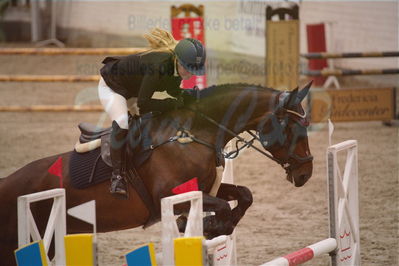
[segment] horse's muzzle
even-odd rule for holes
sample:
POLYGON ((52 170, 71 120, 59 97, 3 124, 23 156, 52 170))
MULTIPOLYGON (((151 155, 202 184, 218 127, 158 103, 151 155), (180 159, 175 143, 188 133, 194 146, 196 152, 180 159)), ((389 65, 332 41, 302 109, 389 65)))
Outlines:
POLYGON ((287 180, 295 185, 295 187, 300 187, 304 185, 310 178, 312 175, 313 166, 312 162, 309 162, 302 165, 302 166, 297 169, 292 170, 287 173, 287 180))

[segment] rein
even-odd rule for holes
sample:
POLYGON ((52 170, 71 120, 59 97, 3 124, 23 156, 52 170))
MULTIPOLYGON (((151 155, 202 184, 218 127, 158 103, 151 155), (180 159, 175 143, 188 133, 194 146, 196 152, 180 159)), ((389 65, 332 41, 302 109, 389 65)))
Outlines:
MULTIPOLYGON (((267 149, 261 139, 262 137, 248 130, 246 132, 252 136, 252 139, 248 141, 246 140, 230 129, 201 112, 196 109, 185 106, 184 108, 192 112, 232 136, 237 139, 236 144, 236 149, 227 153, 220 152, 222 156, 227 159, 233 159, 237 157, 241 150, 250 147, 279 164, 287 171, 295 167, 299 163, 303 163, 314 160, 312 155, 300 157, 293 152, 294 143, 292 140, 288 147, 288 154, 287 158, 281 159, 276 158, 268 151, 266 152, 253 145, 255 140, 259 141, 264 149, 267 149), (240 148, 239 143, 243 143, 240 148), (293 161, 289 162, 291 158, 293 161)), ((155 149, 164 144, 177 141, 183 144, 190 142, 181 142, 182 139, 190 139, 190 140, 206 146, 217 151, 222 151, 223 147, 217 147, 211 144, 197 138, 188 131, 183 128, 177 135, 170 138, 163 142, 156 145, 151 145, 149 149, 155 149)), ((284 108, 286 113, 294 115, 300 119, 294 119, 294 121, 302 127, 306 128, 308 124, 306 123, 306 112, 303 114, 290 110, 284 108)), ((198 88, 194 88, 196 101, 195 102, 197 105, 200 101, 200 91, 198 88)), ((277 98, 278 100, 283 93, 280 93, 277 98)), ((274 116, 274 112, 269 112, 274 116)))
MULTIPOLYGON (((228 159, 232 159, 236 158, 239 154, 239 152, 245 148, 249 148, 250 147, 272 160, 279 164, 287 171, 293 168, 298 162, 303 163, 313 160, 313 156, 300 157, 293 153, 291 148, 293 143, 290 144, 288 159, 284 161, 276 158, 272 155, 260 149, 253 144, 255 140, 259 141, 262 145, 264 148, 264 146, 261 140, 257 135, 252 132, 248 130, 246 132, 252 136, 252 139, 248 141, 246 140, 230 129, 223 125, 201 112, 191 108, 187 107, 185 108, 193 112, 197 115, 234 137, 237 138, 236 145, 236 150, 224 154, 224 157, 228 159), (288 162, 291 157, 296 162, 295 164, 288 162), (240 142, 244 143, 241 147, 237 147, 240 142)), ((286 110, 286 112, 297 116, 302 119, 306 119, 306 112, 303 114, 301 114, 291 110, 286 110)), ((302 123, 295 120, 295 122, 302 126, 302 123)))
MULTIPOLYGON (((232 159, 236 158, 241 150, 247 147, 248 148, 250 147, 254 149, 267 157, 272 160, 284 166, 284 162, 283 162, 262 150, 253 145, 253 143, 255 139, 259 140, 259 139, 256 135, 252 140, 248 141, 247 141, 236 133, 223 125, 219 123, 203 113, 188 107, 185 108, 193 112, 209 122, 214 125, 218 127, 232 136, 238 139, 239 142, 243 142, 245 144, 240 148, 238 148, 238 144, 236 145, 237 149, 237 150, 227 154, 225 154, 225 158, 232 159), (235 156, 231 155, 235 154, 235 156)), ((247 131, 248 132, 253 136, 251 132, 247 131)))

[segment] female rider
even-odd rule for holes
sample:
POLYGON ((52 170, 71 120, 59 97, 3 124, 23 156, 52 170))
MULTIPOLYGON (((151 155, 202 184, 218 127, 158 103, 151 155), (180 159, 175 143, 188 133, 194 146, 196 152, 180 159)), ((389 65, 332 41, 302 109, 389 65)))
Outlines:
POLYGON ((150 35, 144 35, 153 49, 148 51, 123 57, 108 57, 103 60, 104 65, 100 70, 102 78, 100 79, 98 88, 100 100, 106 112, 112 120, 111 143, 110 152, 113 169, 111 180, 110 192, 121 198, 127 198, 127 191, 124 173, 123 173, 125 141, 128 131, 128 113, 127 100, 136 97, 140 114, 155 111, 163 112, 177 108, 183 105, 180 95, 182 91, 179 86, 182 80, 190 79, 192 75, 204 75, 206 54, 204 47, 198 40, 189 38, 177 42, 168 32, 160 29, 154 29, 150 35), (167 98, 163 100, 152 99, 153 94, 157 91, 165 91, 175 98, 167 98))

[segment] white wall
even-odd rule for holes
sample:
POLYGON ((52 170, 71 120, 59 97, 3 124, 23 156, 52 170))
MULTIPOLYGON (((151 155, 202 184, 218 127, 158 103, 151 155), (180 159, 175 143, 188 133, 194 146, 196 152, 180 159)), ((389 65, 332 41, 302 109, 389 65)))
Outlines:
MULTIPOLYGON (((307 52, 305 25, 311 23, 326 22, 327 28, 328 50, 337 52, 387 50, 399 50, 398 29, 399 20, 398 1, 305 1, 300 3, 301 34, 301 52, 307 52)), ((76 28, 100 32, 136 36, 141 35, 155 25, 170 29, 170 6, 183 4, 185 1, 84 1, 66 0, 58 2, 58 25, 69 28, 76 28)), ((284 2, 248 1, 241 0, 233 1, 195 1, 187 1, 196 5, 204 3, 205 11, 206 45, 212 49, 226 51, 234 51, 246 54, 264 56, 265 5, 272 3, 273 6, 288 5, 284 2)), ((386 67, 399 63, 393 58, 384 60, 358 59, 335 63, 343 66, 348 62, 352 65, 360 66, 386 67)))
POLYGON ((93 31, 124 35, 140 35, 144 33, 146 29, 153 25, 165 24, 169 26, 169 11, 170 3, 163 1, 148 1, 148 3, 143 1, 90 1, 78 1, 71 0, 67 1, 58 1, 58 25, 68 28, 75 28, 93 31))
MULTIPOLYGON (((60 1, 58 5, 58 25, 67 28, 76 28, 107 33, 136 36, 140 36, 155 26, 159 26, 165 29, 170 29, 170 9, 172 5, 180 5, 185 2, 173 1, 69 1, 60 1)), ((225 17, 234 16, 235 8, 234 2, 206 1, 189 1, 196 5, 203 4, 205 7, 206 25, 206 42, 207 46, 217 49, 223 50, 228 49, 228 44, 231 38, 231 32, 224 30, 224 25, 225 17)))

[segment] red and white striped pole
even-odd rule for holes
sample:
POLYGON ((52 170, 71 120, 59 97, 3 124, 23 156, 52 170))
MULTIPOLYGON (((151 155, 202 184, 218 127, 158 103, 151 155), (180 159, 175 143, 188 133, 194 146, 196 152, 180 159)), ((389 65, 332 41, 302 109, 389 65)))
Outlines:
POLYGON ((310 260, 315 257, 334 251, 337 247, 337 243, 336 239, 332 238, 327 239, 323 240, 314 244, 310 245, 305 248, 299 250, 282 257, 277 258, 271 261, 261 265, 262 266, 292 266, 301 264, 306 262, 310 260))

